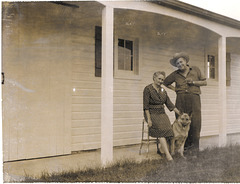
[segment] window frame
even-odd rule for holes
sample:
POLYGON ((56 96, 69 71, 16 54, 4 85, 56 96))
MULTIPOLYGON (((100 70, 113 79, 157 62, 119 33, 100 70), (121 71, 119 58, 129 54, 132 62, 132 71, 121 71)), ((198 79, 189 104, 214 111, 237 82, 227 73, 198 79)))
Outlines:
POLYGON ((205 69, 206 73, 206 78, 208 82, 208 85, 218 85, 218 71, 219 73, 218 68, 218 56, 217 54, 212 52, 208 52, 205 57, 205 64, 206 62, 205 67, 206 65, 205 69), (208 78, 209 75, 208 70, 209 69, 208 66, 208 57, 209 55, 214 56, 215 60, 215 76, 214 80, 213 78, 208 78))
POLYGON ((136 80, 140 80, 140 55, 140 42, 139 38, 130 37, 130 36, 115 35, 114 44, 114 78, 125 79, 136 80), (129 41, 133 41, 133 71, 121 70, 118 69, 118 39, 123 39, 124 41, 129 40, 129 41))
MULTIPOLYGON (((210 52, 206 54, 206 69, 205 67, 206 72, 206 76, 208 81, 208 85, 218 85, 219 78, 218 61, 218 55, 213 53, 210 53, 210 52), (210 78, 208 78, 208 56, 211 55, 215 57, 215 77, 214 79, 210 78)), ((230 52, 226 52, 226 86, 231 86, 231 54, 230 52)))

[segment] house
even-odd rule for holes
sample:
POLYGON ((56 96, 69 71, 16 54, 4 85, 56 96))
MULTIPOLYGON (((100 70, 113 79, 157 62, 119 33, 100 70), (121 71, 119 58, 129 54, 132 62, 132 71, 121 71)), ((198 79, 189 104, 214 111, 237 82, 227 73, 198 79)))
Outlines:
MULTIPOLYGON (((3 161, 11 161, 69 154, 76 151, 96 149, 101 148, 103 164, 112 160, 112 147, 140 143, 141 131, 141 124, 143 116, 142 97, 143 88, 152 81, 152 75, 155 71, 162 70, 169 74, 176 69, 170 65, 169 61, 174 53, 182 51, 187 52, 190 57, 190 64, 198 66, 208 79, 208 86, 202 88, 202 116, 201 149, 208 147, 239 143, 240 133, 240 47, 240 21, 229 18, 179 1, 167 0, 156 1, 87 1, 45 2, 3 2, 2 27, 2 68, 5 78, 2 88, 3 101, 2 105, 3 113, 3 161)), ((174 103, 175 93, 167 89, 168 94, 174 103)), ((175 120, 173 112, 167 112, 171 120, 175 120)))

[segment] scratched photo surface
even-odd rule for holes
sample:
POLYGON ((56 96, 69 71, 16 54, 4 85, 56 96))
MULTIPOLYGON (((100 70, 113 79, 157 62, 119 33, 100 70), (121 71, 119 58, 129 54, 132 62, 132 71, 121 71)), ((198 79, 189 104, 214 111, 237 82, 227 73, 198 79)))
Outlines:
MULTIPOLYGON (((235 182, 240 182, 239 164, 239 147, 224 148, 226 146, 240 144, 240 21, 223 15, 178 1, 160 0, 158 1, 80 1, 2 2, 2 121, 3 181, 8 182, 12 181, 49 182, 82 182, 86 181, 97 182, 235 182), (149 145, 146 136, 148 125, 144 120, 143 91, 146 86, 153 83, 153 72, 164 71, 167 76, 178 69, 169 63, 174 54, 184 52, 189 55, 189 67, 196 66, 206 79, 208 85, 200 87, 201 103, 197 107, 201 109, 200 156, 194 159, 186 154, 186 160, 177 157, 173 158, 175 162, 170 166, 163 154, 159 155, 155 138, 149 145), (86 168, 98 168, 95 173, 83 179, 83 173, 75 174, 75 178, 60 176, 46 179, 50 174, 88 169, 86 168), (172 168, 189 169, 192 175, 182 174, 180 177, 180 171, 172 168), (99 168, 108 168, 112 163, 119 163, 106 173, 99 168), (45 180, 37 180, 45 173, 45 180), (226 164, 224 158, 228 158, 231 164, 226 164), (160 174, 167 169, 170 173, 160 174), (226 155, 218 157, 219 152, 226 155), (213 163, 209 160, 219 158, 213 163), (205 167, 208 162, 212 167, 205 167), (217 150, 222 146, 224 151, 217 150), (142 161, 145 165, 138 165, 142 161), (209 149, 218 149, 210 152, 209 149), (203 177, 208 173, 208 177, 203 177)), ((161 88, 175 106, 176 92, 161 84, 161 88)), ((171 124, 176 120, 175 112, 162 104, 171 124)))

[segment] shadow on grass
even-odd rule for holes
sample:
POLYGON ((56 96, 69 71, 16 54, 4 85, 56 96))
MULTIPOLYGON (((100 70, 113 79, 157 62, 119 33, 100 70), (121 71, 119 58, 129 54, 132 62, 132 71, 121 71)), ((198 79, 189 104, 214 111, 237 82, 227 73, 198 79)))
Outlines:
POLYGON ((173 162, 168 162, 164 159, 153 160, 149 160, 138 163, 133 160, 122 160, 106 168, 99 168, 74 171, 69 171, 51 174, 45 173, 42 174, 41 178, 35 179, 28 177, 27 176, 25 182, 196 182, 240 182, 240 146, 238 145, 221 148, 207 149, 198 153, 198 157, 188 156, 186 160, 179 157, 175 157, 173 162))

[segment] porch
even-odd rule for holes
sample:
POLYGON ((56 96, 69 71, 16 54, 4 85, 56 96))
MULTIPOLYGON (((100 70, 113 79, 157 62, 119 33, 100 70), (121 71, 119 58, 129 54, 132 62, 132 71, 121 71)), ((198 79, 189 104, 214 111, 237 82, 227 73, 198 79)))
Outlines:
MULTIPOLYGON (((216 65, 216 78, 208 81, 209 85, 202 90, 202 105, 203 113, 202 136, 222 136, 216 139, 220 146, 226 144, 226 133, 240 133, 239 120, 239 71, 240 49, 239 30, 175 10, 147 2, 69 2, 72 6, 64 6, 53 3, 23 3, 17 8, 13 7, 13 13, 6 16, 3 22, 5 26, 3 32, 10 34, 4 38, 3 54, 3 69, 6 74, 6 82, 3 88, 3 141, 4 161, 62 155, 76 151, 102 148, 103 163, 112 159, 112 147, 139 143, 141 132, 142 108, 142 89, 152 81, 152 74, 157 70, 164 70, 168 74, 174 70, 168 61, 175 52, 184 51, 190 54, 190 64, 198 66, 207 76, 208 55, 215 57, 216 65), (137 43, 137 61, 134 65, 137 69, 130 75, 123 75, 116 70, 117 58, 113 57, 113 53, 117 53, 118 40, 131 40, 137 43), (94 47, 95 43, 95 26, 102 27, 103 54, 102 61, 102 77, 95 77, 94 47), (231 65, 232 71, 231 86, 226 87, 226 52, 233 54, 231 65), (231 119, 227 122, 227 113, 231 114, 231 119), (20 11, 22 15, 14 14, 15 11, 20 11)), ((173 102, 176 94, 169 91, 170 96, 173 102)), ((175 116, 169 113, 172 122, 175 116)))

